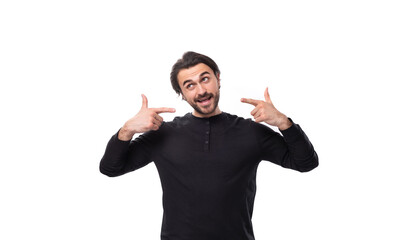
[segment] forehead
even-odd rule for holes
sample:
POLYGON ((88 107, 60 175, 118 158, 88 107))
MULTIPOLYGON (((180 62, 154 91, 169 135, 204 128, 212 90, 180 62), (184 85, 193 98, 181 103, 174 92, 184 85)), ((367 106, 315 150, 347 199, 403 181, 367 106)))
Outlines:
POLYGON ((208 66, 206 64, 200 63, 192 67, 185 69, 181 69, 179 72, 177 76, 179 84, 180 84, 187 80, 194 80, 198 78, 203 72, 208 72, 211 74, 213 74, 213 70, 208 66))

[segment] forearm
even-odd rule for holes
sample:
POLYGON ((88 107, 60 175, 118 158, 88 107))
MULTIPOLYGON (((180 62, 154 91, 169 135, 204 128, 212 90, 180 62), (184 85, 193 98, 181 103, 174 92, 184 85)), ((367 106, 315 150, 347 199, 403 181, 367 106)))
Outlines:
POLYGON ((282 116, 284 116, 281 121, 277 126, 278 127, 280 131, 284 131, 291 127, 293 124, 289 119, 289 118, 284 115, 282 116))
POLYGON ((118 135, 118 139, 122 141, 130 141, 134 135, 135 133, 127 129, 126 126, 124 126, 119 130, 118 135))
POLYGON ((100 172, 108 176, 112 177, 121 175, 125 173, 125 168, 127 164, 128 160, 128 148, 131 141, 122 141, 118 138, 119 132, 117 132, 109 141, 106 148, 104 155, 100 162, 100 172))
POLYGON ((283 135, 288 149, 288 153, 286 156, 288 163, 289 167, 293 169, 297 170, 301 172, 306 172, 311 170, 317 167, 319 163, 318 162, 318 157, 310 141, 299 125, 293 123, 290 127, 285 130, 281 131, 283 135))
POLYGON ((123 141, 119 139, 119 131, 114 135, 113 135, 107 145, 105 153, 100 163, 100 169, 101 173, 111 177, 117 176, 133 171, 142 167, 146 165, 152 161, 151 153, 155 152, 155 147, 151 144, 157 142, 156 133, 159 131, 151 131, 140 135, 134 140, 123 141))

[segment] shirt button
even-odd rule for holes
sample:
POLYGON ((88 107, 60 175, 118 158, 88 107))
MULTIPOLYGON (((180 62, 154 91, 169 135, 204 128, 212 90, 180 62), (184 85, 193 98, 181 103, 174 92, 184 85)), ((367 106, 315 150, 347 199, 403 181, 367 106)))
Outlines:
POLYGON ((205 144, 208 144, 209 142, 210 141, 205 141, 205 144))
POLYGON ((206 131, 207 136, 209 133, 209 131, 206 131))

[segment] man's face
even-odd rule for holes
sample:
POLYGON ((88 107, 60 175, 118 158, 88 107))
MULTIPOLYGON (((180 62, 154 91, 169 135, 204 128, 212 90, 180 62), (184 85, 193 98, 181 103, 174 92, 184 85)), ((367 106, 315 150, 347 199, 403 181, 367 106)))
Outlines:
POLYGON ((218 106, 219 98, 219 90, 220 84, 219 75, 215 76, 213 70, 205 64, 201 63, 187 69, 183 69, 179 71, 178 76, 178 82, 181 89, 183 98, 195 109, 193 115, 199 117, 210 117, 221 113, 218 106))

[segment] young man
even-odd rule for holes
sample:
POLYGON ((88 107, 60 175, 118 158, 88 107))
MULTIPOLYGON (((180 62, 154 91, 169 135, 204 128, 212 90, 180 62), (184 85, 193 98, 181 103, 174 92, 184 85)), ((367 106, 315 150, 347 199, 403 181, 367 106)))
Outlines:
POLYGON ((265 101, 244 98, 240 100, 256 107, 251 111, 254 121, 220 111, 218 104, 220 92, 220 72, 216 63, 209 57, 193 52, 187 52, 174 65, 171 74, 171 84, 176 92, 194 108, 193 112, 177 118, 170 122, 164 122, 159 113, 176 111, 171 108, 149 108, 147 98, 142 94, 142 109, 122 127, 110 140, 100 164, 100 171, 107 176, 118 176, 137 169, 153 161, 158 169, 163 191, 163 205, 164 211, 161 235, 161 240, 255 240, 251 221, 256 190, 256 171, 261 160, 266 160, 287 168, 303 172, 309 171, 318 166, 318 157, 312 145, 300 127, 275 108, 270 99, 268 89, 265 90, 265 101), (258 122, 263 122, 276 127, 282 132, 283 136, 258 122), (143 133, 135 139, 131 140, 136 133, 143 133))

